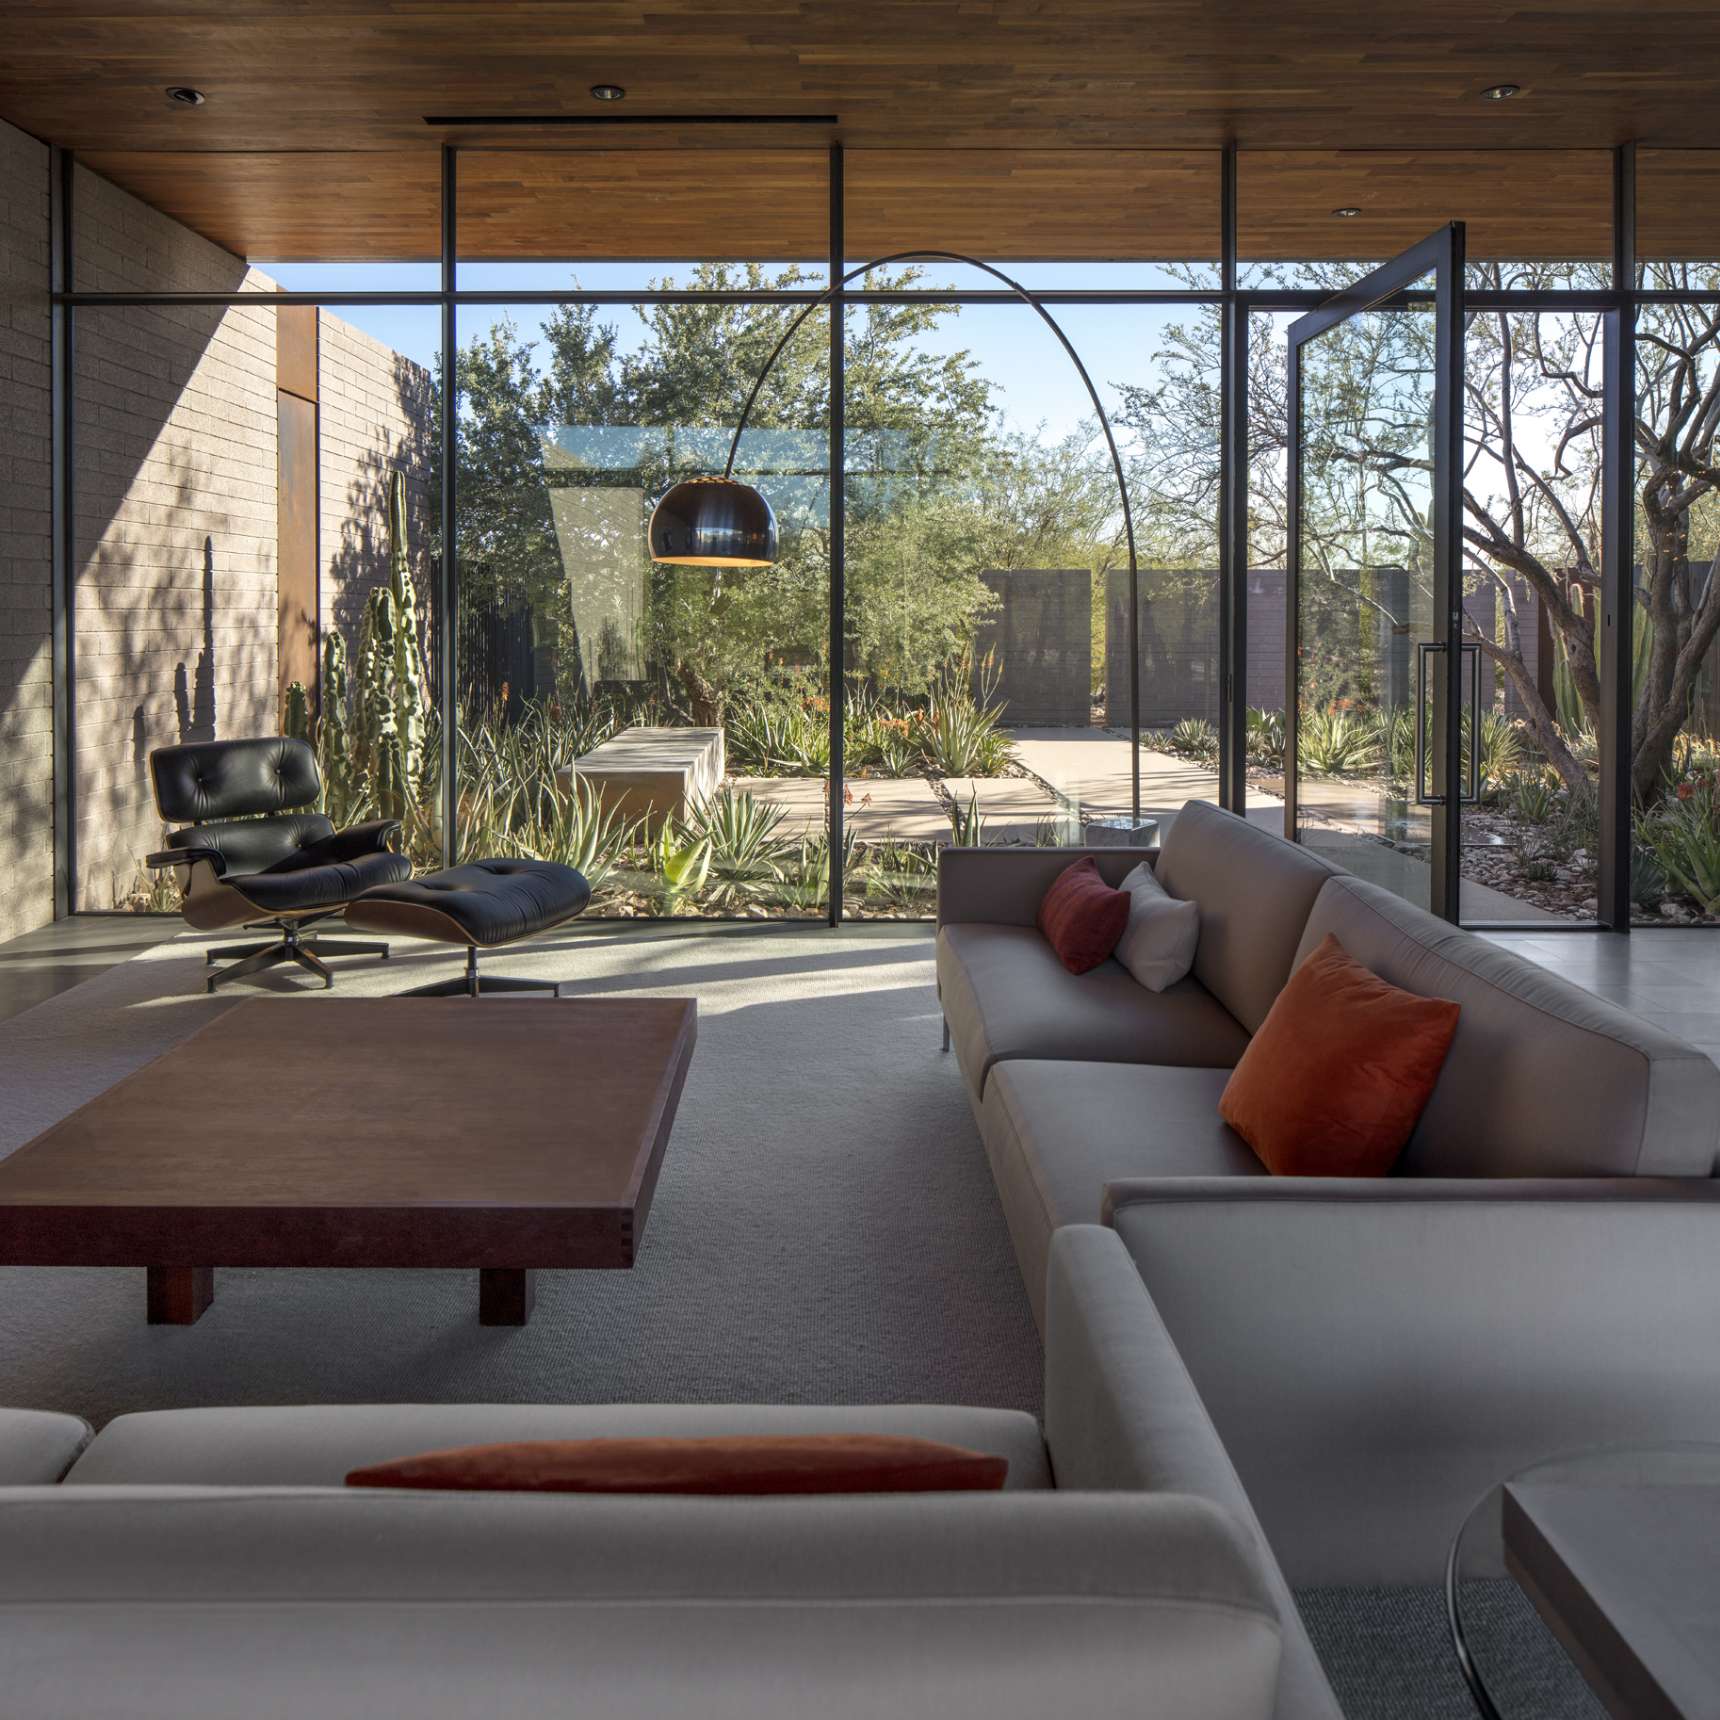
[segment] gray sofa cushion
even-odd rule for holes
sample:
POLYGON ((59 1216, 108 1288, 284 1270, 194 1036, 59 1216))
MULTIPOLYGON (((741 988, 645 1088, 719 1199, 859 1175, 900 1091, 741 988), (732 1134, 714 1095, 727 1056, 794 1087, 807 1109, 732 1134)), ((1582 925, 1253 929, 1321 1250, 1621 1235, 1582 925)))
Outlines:
POLYGON ((1018 1060, 999 1064, 991 1072, 980 1108, 981 1129, 1030 1300, 1042 1327, 1047 1258, 1052 1234, 1059 1226, 1099 1222, 1106 1183, 1125 1178, 1267 1174, 1252 1150, 1221 1121, 1216 1106, 1230 1071, 1090 1062, 1018 1060))
POLYGON ((1232 1068, 1247 1045, 1248 1035, 1201 985, 1188 978, 1157 994, 1142 988, 1114 959, 1081 976, 1069 975, 1037 928, 960 923, 943 927, 937 937, 937 967, 940 998, 962 1068, 975 1094, 983 1091, 988 1070, 997 1062, 1024 1057, 1232 1068))
POLYGON ((1405 1174, 1452 1177, 1712 1175, 1720 1147, 1720 1068, 1693 1047, 1530 962, 1433 917, 1377 886, 1342 874, 1325 885, 1307 922, 1297 960, 1332 933, 1352 956, 1388 981, 1418 994, 1455 999, 1463 1008, 1457 1032, 1436 1088, 1398 1167, 1405 1174))
POLYGON ((907 1720, 1267 1720, 1277 1679, 1281 1631, 1254 1547, 1237 1519, 1203 1498, 1036 1493, 851 1498, 721 1499, 61 1487, 0 1491, 0 1649, 7 1720, 230 1720, 234 1714, 466 1720, 473 1715, 601 1720, 871 1720, 882 1714, 907 1720))
POLYGON ((1260 1554, 1263 1575, 1285 1629, 1274 1720, 1341 1720, 1341 1713, 1273 1553, 1211 1418, 1128 1252, 1114 1234, 1084 1226, 1063 1228, 1052 1247, 1048 1285, 1046 1429, 1060 1488, 1189 1493, 1212 1500, 1245 1525, 1260 1554))
POLYGON ((118 1417, 104 1428, 66 1477, 66 1485, 340 1486, 348 1470, 361 1465, 458 1445, 525 1440, 625 1437, 726 1437, 760 1434, 878 1433, 946 1441, 1008 1458, 1008 1489, 1035 1490, 1050 1486, 1049 1469, 1036 1421, 1023 1412, 958 1406, 496 1405, 451 1404, 217 1408, 141 1413, 118 1417))
POLYGON ((1156 875, 1171 895, 1199 902, 1201 925, 1193 974, 1250 1034, 1257 1031, 1291 972, 1307 917, 1321 888, 1338 870, 1316 855, 1211 804, 1191 801, 1176 815, 1164 839, 1156 875))
POLYGON ((90 1438, 91 1426, 79 1417, 27 1409, 0 1408, 0 1486, 57 1483, 90 1438))

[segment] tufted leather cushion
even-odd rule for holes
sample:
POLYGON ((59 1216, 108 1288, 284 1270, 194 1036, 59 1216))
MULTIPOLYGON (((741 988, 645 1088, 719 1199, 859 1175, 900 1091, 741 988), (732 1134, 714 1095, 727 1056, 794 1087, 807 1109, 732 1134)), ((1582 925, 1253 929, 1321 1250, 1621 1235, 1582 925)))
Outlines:
POLYGON ((396 885, 411 878, 411 863, 406 856, 384 851, 360 855, 348 860, 306 865, 288 864, 226 880, 230 887, 265 913, 274 914, 320 907, 335 907, 349 902, 372 887, 396 885))
POLYGON ((171 832, 167 839, 167 848, 214 849, 225 861, 224 876, 256 873, 275 866, 290 863, 333 835, 333 826, 328 818, 317 813, 289 812, 270 817, 213 822, 171 832))
POLYGON ((150 769, 157 807, 164 823, 200 823, 258 814, 273 814, 314 804, 321 790, 314 752, 305 740, 289 737, 266 738, 184 744, 155 749, 150 755, 150 769))
POLYGON ((356 928, 424 937, 432 940, 490 947, 505 944, 554 926, 583 912, 590 899, 590 886, 578 870, 554 863, 523 860, 478 860, 407 882, 387 884, 367 892, 347 908, 347 922, 356 928))

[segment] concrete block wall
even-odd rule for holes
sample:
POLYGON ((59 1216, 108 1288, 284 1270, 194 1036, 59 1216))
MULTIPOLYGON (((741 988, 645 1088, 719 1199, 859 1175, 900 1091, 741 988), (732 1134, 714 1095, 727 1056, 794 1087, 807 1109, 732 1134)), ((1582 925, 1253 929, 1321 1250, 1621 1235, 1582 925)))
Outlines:
POLYGON ((49 256, 49 152, 46 146, 0 121, 0 783, 4 784, 4 816, 0 818, 0 940, 49 922, 53 916, 53 760, 50 310, 47 295, 49 256))
POLYGON ((326 311, 319 314, 318 383, 321 592, 321 625, 340 627, 351 649, 356 649, 367 593, 390 574, 387 505, 389 473, 400 469, 407 478, 408 538, 421 615, 427 626, 432 612, 432 557, 439 499, 432 490, 436 429, 432 374, 386 344, 326 311))
POLYGON ((981 621, 975 638, 975 691, 989 671, 997 677, 993 695, 1005 705, 1005 722, 1012 727, 1043 725, 1086 726, 1091 722, 1092 644, 1092 572, 1087 568, 994 570, 980 576, 998 603, 981 621))
POLYGON ((75 324, 76 756, 79 907, 98 910, 129 904, 140 886, 139 859, 159 845, 161 829, 148 781, 147 754, 160 744, 272 732, 277 725, 276 335, 269 278, 94 174, 79 172, 74 188, 76 282, 86 289, 255 291, 257 306, 82 309, 75 324))

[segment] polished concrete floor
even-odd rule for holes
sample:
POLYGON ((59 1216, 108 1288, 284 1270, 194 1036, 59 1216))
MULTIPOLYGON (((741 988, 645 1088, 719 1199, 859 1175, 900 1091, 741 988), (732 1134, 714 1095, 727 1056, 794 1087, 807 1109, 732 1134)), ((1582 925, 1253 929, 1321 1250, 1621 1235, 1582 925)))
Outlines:
MULTIPOLYGON (((1485 933, 1491 939, 1652 1021, 1701 1048, 1720 1063, 1720 929, 1643 929, 1624 936, 1582 931, 1485 933)), ((178 920, 155 916, 79 916, 0 944, 0 1020, 12 1017, 179 932, 178 920)))
POLYGON ((1593 932, 1498 932, 1482 934, 1703 1049, 1720 1064, 1720 928, 1650 928, 1623 935, 1593 932))
POLYGON ((175 917, 119 914, 77 916, 39 929, 0 944, 0 1021, 15 1016, 126 960, 182 930, 181 922, 175 917))

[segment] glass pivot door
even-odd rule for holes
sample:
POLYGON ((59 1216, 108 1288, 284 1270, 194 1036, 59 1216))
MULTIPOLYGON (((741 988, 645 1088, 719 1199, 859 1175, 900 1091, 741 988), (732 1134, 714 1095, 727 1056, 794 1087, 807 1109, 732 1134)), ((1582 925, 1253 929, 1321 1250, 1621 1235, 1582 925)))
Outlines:
POLYGON ((1461 490, 1461 289, 1464 265, 1464 228, 1454 222, 1301 318, 1289 328, 1286 643, 1285 834, 1443 918, 1456 919, 1465 732, 1475 684, 1475 647, 1463 647, 1459 533, 1461 490))

